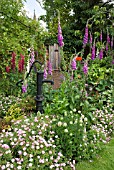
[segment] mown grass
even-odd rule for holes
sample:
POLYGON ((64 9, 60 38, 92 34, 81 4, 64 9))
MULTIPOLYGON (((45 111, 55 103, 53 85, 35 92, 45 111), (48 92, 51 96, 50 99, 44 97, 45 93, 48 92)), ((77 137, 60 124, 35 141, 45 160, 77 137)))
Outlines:
POLYGON ((77 164, 76 169, 77 170, 114 170, 114 136, 109 143, 103 146, 103 150, 100 153, 98 157, 91 162, 87 161, 84 161, 77 164))

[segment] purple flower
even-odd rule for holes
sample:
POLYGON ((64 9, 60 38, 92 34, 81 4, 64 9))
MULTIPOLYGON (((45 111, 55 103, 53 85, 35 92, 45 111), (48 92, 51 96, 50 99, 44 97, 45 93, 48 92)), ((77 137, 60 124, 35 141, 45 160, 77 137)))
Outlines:
POLYGON ((107 37, 107 43, 110 44, 110 38, 108 34, 107 37))
POLYGON ((112 64, 114 64, 114 58, 112 61, 112 64))
POLYGON ((60 20, 58 23, 58 42, 60 47, 64 46, 63 38, 62 33, 61 27, 60 24, 60 20))
POLYGON ((100 36, 100 40, 102 43, 102 32, 101 30, 100 36))
POLYGON ((22 88, 22 93, 26 93, 27 91, 27 83, 25 86, 23 83, 22 88))
POLYGON ((44 71, 44 75, 43 76, 45 80, 47 77, 47 71, 45 67, 44 71))
POLYGON ((35 60, 35 58, 34 55, 35 57, 34 50, 35 49, 31 49, 30 57, 31 55, 30 62, 30 68, 35 60))
POLYGON ((113 37, 112 35, 111 43, 111 47, 113 50, 113 37))
POLYGON ((87 63, 84 63, 83 70, 84 74, 87 74, 88 72, 88 67, 87 63))
POLYGON ((103 49, 101 49, 99 53, 99 58, 102 59, 103 57, 103 49))
POLYGON ((95 58, 95 42, 92 48, 92 50, 91 59, 94 60, 95 58))
POLYGON ((88 42, 88 25, 86 25, 84 38, 83 41, 83 47, 85 47, 88 42))
POLYGON ((74 58, 71 63, 71 66, 72 70, 76 70, 77 69, 76 66, 76 62, 74 58))
POLYGON ((108 51, 108 43, 106 43, 106 51, 108 51))
POLYGON ((48 74, 51 75, 52 75, 52 65, 50 61, 48 61, 48 74))
POLYGON ((92 34, 90 32, 90 40, 89 41, 92 47, 92 34))

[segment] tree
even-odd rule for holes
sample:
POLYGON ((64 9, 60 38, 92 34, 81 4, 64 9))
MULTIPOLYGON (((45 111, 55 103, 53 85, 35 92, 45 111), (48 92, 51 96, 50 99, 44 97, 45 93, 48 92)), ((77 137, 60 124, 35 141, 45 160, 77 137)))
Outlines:
POLYGON ((20 52, 24 50, 22 49, 26 49, 30 47, 30 46, 34 46, 35 50, 40 50, 43 43, 43 41, 42 36, 45 34, 43 29, 40 25, 39 21, 37 21, 27 17, 26 12, 23 8, 23 1, 21 0, 1 0, 0 3, 0 21, 1 25, 0 30, 0 53, 5 54, 6 54, 6 51, 18 51, 20 52))
POLYGON ((110 7, 111 9, 113 5, 109 4, 109 0, 107 3, 103 3, 103 1, 101 0, 92 1, 90 0, 63 0, 65 1, 57 0, 43 0, 43 7, 46 11, 46 15, 41 17, 47 24, 47 27, 49 31, 53 36, 55 41, 57 42, 57 37, 56 39, 57 33, 57 8, 60 12, 61 20, 61 24, 63 32, 64 41, 65 43, 64 50, 67 52, 72 53, 74 52, 74 48, 78 50, 79 51, 82 47, 82 43, 84 31, 84 29, 86 25, 87 19, 92 17, 95 13, 95 12, 93 9, 94 6, 97 5, 101 7, 105 5, 108 11, 110 7), (76 32, 74 31, 79 30, 77 35, 76 32))

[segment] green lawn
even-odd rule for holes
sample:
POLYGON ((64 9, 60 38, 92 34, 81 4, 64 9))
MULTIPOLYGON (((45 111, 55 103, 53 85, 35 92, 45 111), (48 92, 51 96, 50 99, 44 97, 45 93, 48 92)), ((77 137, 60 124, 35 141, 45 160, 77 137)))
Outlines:
POLYGON ((77 164, 76 169, 77 170, 114 170, 114 138, 109 142, 110 143, 105 145, 103 150, 100 154, 99 157, 94 160, 93 161, 93 162, 84 161, 77 164))

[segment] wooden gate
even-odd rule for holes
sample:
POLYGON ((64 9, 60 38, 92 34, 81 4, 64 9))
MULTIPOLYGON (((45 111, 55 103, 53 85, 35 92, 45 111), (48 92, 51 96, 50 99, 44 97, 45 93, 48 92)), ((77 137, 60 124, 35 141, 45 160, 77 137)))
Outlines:
POLYGON ((58 45, 59 44, 54 44, 53 46, 49 46, 49 59, 52 64, 52 69, 55 70, 59 70, 61 61, 60 53, 60 49, 58 45))

